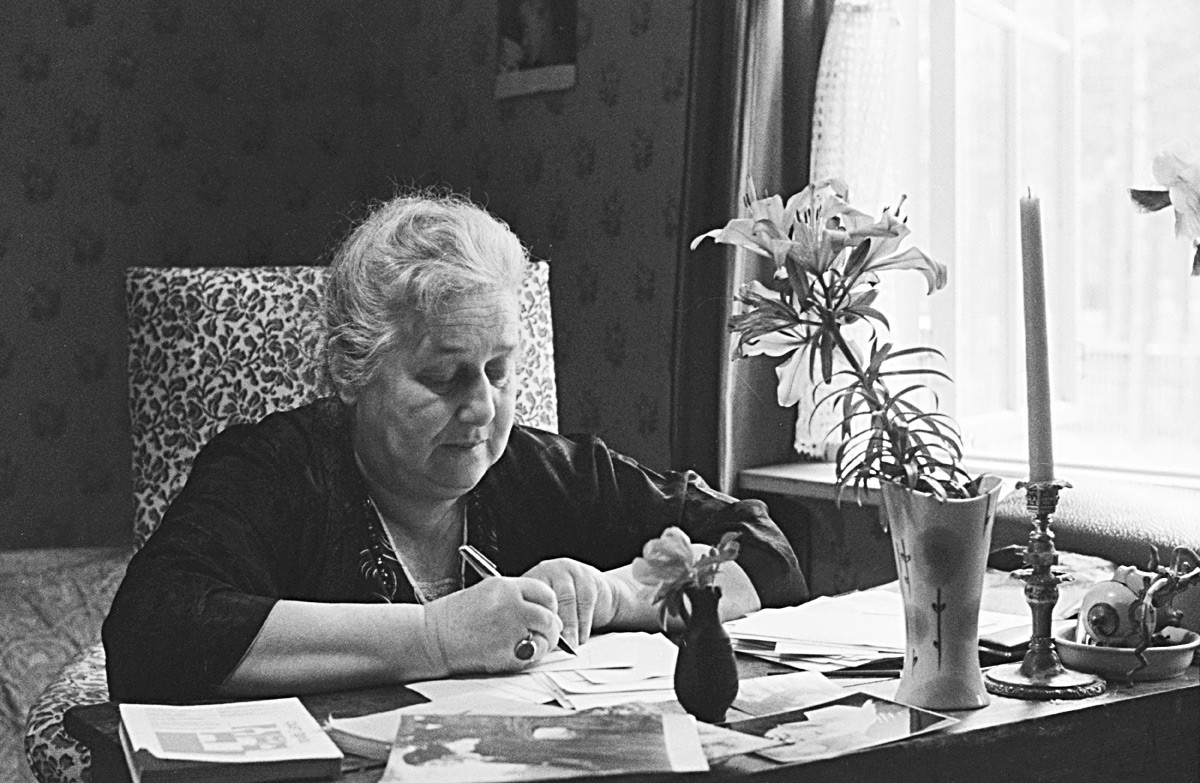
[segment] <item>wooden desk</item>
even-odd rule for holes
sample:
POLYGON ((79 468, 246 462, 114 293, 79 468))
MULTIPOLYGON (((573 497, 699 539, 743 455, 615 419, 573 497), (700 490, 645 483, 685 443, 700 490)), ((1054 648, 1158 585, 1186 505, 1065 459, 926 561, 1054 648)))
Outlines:
MULTIPOLYGON (((604 777, 603 781, 687 781, 750 780, 756 783, 802 780, 806 783, 822 781, 1042 781, 1090 783, 1162 780, 1200 782, 1200 668, 1193 664, 1182 677, 1129 687, 1111 684, 1105 695, 1077 701, 1031 702, 992 696, 992 703, 982 710, 950 712, 961 721, 949 729, 831 759, 799 765, 780 765, 752 756, 737 757, 717 765, 708 775, 655 775, 604 777)), ((63 721, 68 732, 91 750, 94 783, 128 783, 129 779, 117 734, 118 712, 112 703, 71 708, 63 721)), ((331 713, 345 717, 382 711, 423 701, 422 697, 400 686, 301 697, 319 721, 331 713)), ((755 659, 739 657, 743 679, 785 669, 755 659)), ((343 779, 349 783, 376 783, 382 774, 381 769, 348 773, 343 779)), ((884 698, 894 694, 896 681, 862 686, 862 690, 884 698)))

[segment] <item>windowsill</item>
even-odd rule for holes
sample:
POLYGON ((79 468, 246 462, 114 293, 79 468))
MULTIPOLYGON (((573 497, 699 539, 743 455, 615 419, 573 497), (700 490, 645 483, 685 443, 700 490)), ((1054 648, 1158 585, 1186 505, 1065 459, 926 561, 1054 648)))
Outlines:
MULTIPOLYGON (((739 474, 739 488, 744 491, 753 491, 797 498, 836 501, 838 492, 833 462, 795 462, 744 469, 739 474)), ((863 505, 876 506, 880 505, 880 492, 875 489, 868 489, 862 496, 863 505)), ((842 502, 857 503, 856 494, 852 488, 842 492, 842 502)))
MULTIPOLYGON (((798 462, 764 466, 742 470, 739 474, 740 490, 766 493, 797 498, 833 501, 837 499, 837 488, 833 462, 798 462)), ((1171 476, 1163 477, 1129 473, 1121 471, 1067 466, 1061 469, 1068 480, 1137 483, 1191 490, 1200 493, 1200 480, 1171 476)), ((1027 478, 1025 466, 1019 463, 994 460, 968 460, 964 465, 972 475, 985 472, 995 474, 1004 479, 1003 497, 1016 488, 1016 483, 1027 478)), ((863 505, 877 506, 881 503, 879 490, 868 489, 863 496, 863 505)), ((857 503, 856 493, 849 488, 842 493, 842 503, 857 503)))

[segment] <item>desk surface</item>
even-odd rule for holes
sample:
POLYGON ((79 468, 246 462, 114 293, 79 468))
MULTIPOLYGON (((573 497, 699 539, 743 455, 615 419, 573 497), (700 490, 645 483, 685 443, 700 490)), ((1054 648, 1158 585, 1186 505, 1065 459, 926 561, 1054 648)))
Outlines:
MULTIPOLYGON (((1105 695, 1074 701, 1034 702, 993 696, 991 704, 981 710, 949 712, 961 721, 948 729, 834 758, 804 764, 802 773, 793 765, 780 765, 752 756, 735 757, 716 766, 707 775, 652 775, 603 777, 604 781, 706 781, 748 779, 755 781, 806 781, 867 781, 892 780, 1051 781, 1055 783, 1152 780, 1200 781, 1200 668, 1193 664, 1181 678, 1126 686, 1111 683, 1105 695)), ((127 783, 129 779, 117 736, 118 712, 112 703, 71 708, 64 719, 67 731, 91 750, 95 783, 127 783)), ((363 715, 419 702, 425 699, 401 686, 396 686, 300 697, 316 717, 363 715)), ((785 670, 755 659, 738 656, 743 678, 785 670)), ((347 773, 343 779, 349 783, 375 783, 383 773, 381 769, 347 773)), ((895 693, 896 681, 862 686, 861 690, 886 698, 895 693)))

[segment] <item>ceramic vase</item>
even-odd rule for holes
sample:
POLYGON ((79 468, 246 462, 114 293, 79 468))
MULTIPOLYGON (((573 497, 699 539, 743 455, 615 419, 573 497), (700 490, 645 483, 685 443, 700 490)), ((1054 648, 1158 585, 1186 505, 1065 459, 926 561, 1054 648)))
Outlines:
POLYGON ((883 482, 882 495, 890 531, 905 619, 906 641, 903 669, 895 699, 901 702, 923 708, 956 710, 981 708, 989 703, 978 658, 978 623, 983 584, 1001 481, 998 477, 988 476, 982 479, 981 494, 975 498, 939 501, 935 496, 883 482))
POLYGON ((700 720, 711 723, 724 721, 726 713, 738 693, 738 671, 731 641, 720 620, 718 609, 721 592, 719 588, 690 587, 684 591, 690 602, 690 611, 684 616, 685 624, 674 673, 674 688, 677 699, 686 711, 700 720))

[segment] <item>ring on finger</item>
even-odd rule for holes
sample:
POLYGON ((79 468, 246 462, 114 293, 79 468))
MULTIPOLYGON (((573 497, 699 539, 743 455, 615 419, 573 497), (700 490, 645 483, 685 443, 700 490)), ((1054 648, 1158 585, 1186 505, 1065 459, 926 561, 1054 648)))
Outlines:
POLYGON ((532 659, 536 652, 536 647, 532 631, 516 643, 514 650, 514 655, 518 660, 525 661, 532 659))

